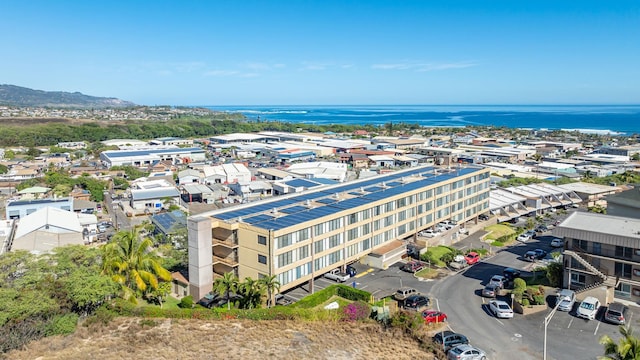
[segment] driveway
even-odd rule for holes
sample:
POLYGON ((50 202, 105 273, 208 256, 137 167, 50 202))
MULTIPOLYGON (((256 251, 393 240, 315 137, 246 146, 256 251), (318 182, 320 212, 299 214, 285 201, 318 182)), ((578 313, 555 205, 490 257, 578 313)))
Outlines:
MULTIPOLYGON (((492 257, 485 260, 461 273, 447 277, 433 286, 432 291, 436 306, 448 315, 449 325, 453 331, 459 332, 467 336, 472 344, 486 351, 489 359, 512 359, 514 355, 523 360, 542 359, 544 336, 544 319, 551 309, 538 313, 525 316, 518 314, 511 320, 497 319, 489 313, 487 306, 488 300, 479 296, 479 291, 493 274, 501 274, 504 268, 509 267, 520 269, 525 277, 537 264, 522 260, 522 256, 526 251, 538 248, 551 252, 550 243, 551 236, 544 236, 522 244, 517 244, 499 251, 492 257)), ((572 313, 556 312, 547 328, 547 358, 560 360, 595 359, 602 354, 602 347, 598 342, 601 336, 606 334, 615 339, 619 338, 618 327, 598 320, 588 321, 576 318, 572 313)))

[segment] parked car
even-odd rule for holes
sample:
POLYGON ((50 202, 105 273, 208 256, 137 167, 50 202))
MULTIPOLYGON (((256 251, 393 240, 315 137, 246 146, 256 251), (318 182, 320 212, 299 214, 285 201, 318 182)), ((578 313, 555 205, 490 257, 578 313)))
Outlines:
POLYGON ((536 259, 537 261, 537 255, 535 251, 528 251, 523 255, 523 259, 527 261, 534 262, 536 259))
POLYGON ((215 307, 217 301, 219 300, 216 294, 208 293, 203 298, 198 301, 197 300, 197 304, 202 306, 206 308, 210 308, 215 307))
POLYGON ((524 233, 527 234, 530 236, 532 237, 530 238, 535 238, 536 236, 536 232, 533 230, 528 230, 524 233))
POLYGON ((396 300, 403 301, 409 297, 409 296, 419 294, 419 293, 415 288, 407 287, 402 287, 396 291, 393 296, 396 300))
POLYGON ((562 289, 557 295, 557 300, 555 300, 559 302, 557 310, 562 311, 567 311, 567 312, 571 311, 575 303, 576 299, 576 293, 572 290, 566 289, 562 289))
POLYGON ((439 225, 442 225, 446 230, 450 230, 454 228, 456 224, 449 220, 447 220, 439 223, 439 225))
POLYGON ((535 230, 537 233, 541 233, 545 232, 549 230, 547 226, 545 225, 540 225, 538 226, 537 226, 535 230))
POLYGON ((422 262, 418 261, 411 261, 401 266, 401 270, 412 273, 418 272, 424 268, 424 264, 422 262))
POLYGON ((449 350, 447 354, 447 360, 486 360, 486 356, 485 352, 479 349, 467 344, 463 344, 454 347, 449 350))
POLYGON ((478 253, 474 252, 470 252, 465 255, 465 259, 467 263, 467 264, 471 265, 475 264, 479 261, 480 257, 480 256, 478 253))
POLYGON ((536 258, 536 259, 540 260, 545 258, 547 254, 548 253, 544 250, 540 249, 535 249, 534 251, 536 258))
POLYGON ((553 238, 550 244, 551 246, 555 248, 564 247, 564 240, 559 238, 553 238))
POLYGON ((407 310, 420 311, 426 309, 429 305, 430 301, 428 297, 423 295, 415 294, 405 298, 403 308, 407 310))
POLYGON ((479 220, 484 221, 485 221, 489 219, 489 216, 486 214, 480 214, 478 217, 479 220))
POLYGON ((482 296, 484 297, 488 297, 492 298, 496 297, 500 289, 496 284, 488 283, 482 290, 482 296))
POLYGON ((489 310, 498 318, 513 318, 514 314, 510 306, 505 301, 497 300, 491 300, 489 303, 489 310))
POLYGON ((522 242, 526 242, 530 240, 531 240, 532 237, 528 234, 527 233, 523 233, 519 235, 518 235, 516 239, 517 241, 522 242))
POLYGON ((503 275, 505 278, 507 282, 512 282, 515 278, 519 278, 521 277, 521 273, 519 270, 512 268, 505 268, 503 271, 503 275))
POLYGON ((468 235, 469 233, 469 229, 465 227, 460 227, 458 231, 460 234, 464 235, 468 235))
POLYGON ((577 310, 576 315, 581 318, 584 318, 590 320, 595 319, 597 313, 600 306, 600 301, 596 298, 591 296, 587 296, 581 303, 577 310))
POLYGON ((430 238, 441 235, 441 232, 433 229, 428 229, 423 231, 422 231, 418 234, 421 236, 422 236, 430 238))
POLYGON ((462 334, 456 333, 452 331, 446 330, 434 335, 433 339, 435 343, 439 344, 445 352, 454 347, 463 344, 468 344, 469 342, 466 336, 462 334))
POLYGON ((447 315, 444 313, 439 311, 433 310, 426 310, 422 312, 422 318, 424 319, 425 323, 439 323, 443 322, 447 320, 447 315))
POLYGON ((354 277, 357 273, 357 271, 353 266, 349 265, 347 265, 346 269, 346 273, 349 274, 350 277, 354 277))
POLYGON ((448 230, 449 230, 444 224, 440 223, 439 223, 434 226, 434 229, 439 232, 444 232, 448 230))
POLYGON ((345 272, 341 272, 340 269, 334 269, 324 274, 324 277, 328 279, 333 280, 337 282, 343 282, 347 281, 350 277, 350 275, 349 274, 345 272))
POLYGON ((506 280, 504 276, 499 275, 495 275, 490 279, 489 284, 493 284, 499 287, 500 288, 504 288, 504 287, 506 280))
POLYGON ((468 267, 469 265, 463 255, 456 255, 453 260, 453 261, 448 264, 452 269, 459 270, 468 267))
POLYGON ((611 323, 620 325, 624 325, 626 320, 626 314, 628 310, 628 307, 620 303, 613 303, 609 304, 604 316, 605 320, 611 323))
POLYGON ((286 295, 281 294, 277 294, 276 296, 275 294, 275 303, 276 305, 285 306, 289 305, 293 303, 293 300, 290 299, 285 296, 286 295))

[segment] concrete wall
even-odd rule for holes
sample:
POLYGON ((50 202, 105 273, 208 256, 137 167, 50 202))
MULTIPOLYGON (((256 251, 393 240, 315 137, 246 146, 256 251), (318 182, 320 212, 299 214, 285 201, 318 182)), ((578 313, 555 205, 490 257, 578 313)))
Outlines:
POLYGON ((208 218, 188 218, 188 244, 189 266, 189 291, 195 301, 199 300, 212 290, 213 286, 213 266, 211 220, 208 218))

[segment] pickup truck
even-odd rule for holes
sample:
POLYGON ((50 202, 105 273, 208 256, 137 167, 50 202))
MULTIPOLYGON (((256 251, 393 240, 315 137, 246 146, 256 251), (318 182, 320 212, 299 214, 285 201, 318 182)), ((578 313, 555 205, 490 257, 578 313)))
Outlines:
POLYGON ((342 272, 338 269, 334 269, 324 274, 325 278, 333 280, 337 282, 343 282, 347 281, 350 277, 349 273, 342 272))

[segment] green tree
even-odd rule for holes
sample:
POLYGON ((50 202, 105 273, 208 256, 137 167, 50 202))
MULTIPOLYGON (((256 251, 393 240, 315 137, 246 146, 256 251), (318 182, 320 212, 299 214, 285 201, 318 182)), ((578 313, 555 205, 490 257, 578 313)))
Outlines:
POLYGON ((0 164, 0 174, 6 174, 8 171, 8 167, 2 164, 0 164))
POLYGON ((162 266, 159 258, 152 249, 152 241, 148 238, 141 240, 139 236, 139 230, 135 228, 129 231, 121 231, 115 234, 111 242, 103 247, 103 273, 111 276, 114 281, 121 285, 122 297, 135 303, 139 297, 148 291, 157 289, 159 285, 159 280, 170 281, 171 277, 170 273, 162 266))
POLYGON ((267 299, 267 307, 273 306, 275 302, 274 299, 274 295, 278 292, 280 288, 280 284, 278 280, 276 275, 269 275, 271 276, 266 276, 260 279, 259 280, 264 288, 266 289, 268 298, 267 299))
POLYGON ((602 360, 640 360, 640 340, 633 335, 632 329, 624 326, 620 326, 619 331, 622 337, 617 344, 609 335, 604 335, 600 340, 600 344, 602 344, 604 348, 604 356, 598 358, 602 360))
POLYGON ((13 160, 15 157, 15 152, 13 150, 7 149, 4 154, 4 158, 7 160, 13 160))
MULTIPOLYGON (((632 155, 630 159, 634 161, 640 161, 640 153, 636 153, 632 155)), ((6 158, 6 155, 5 156, 6 158)))
POLYGON ((225 273, 222 277, 215 280, 213 285, 214 289, 220 296, 224 296, 227 301, 228 309, 230 309, 230 296, 232 292, 236 292, 238 288, 239 282, 238 278, 233 273, 229 272, 230 273, 225 273))
POLYGON ((238 286, 238 292, 241 296, 240 305, 239 307, 243 309, 250 309, 259 307, 261 303, 262 297, 264 290, 263 284, 259 281, 247 277, 244 282, 240 283, 238 286))

